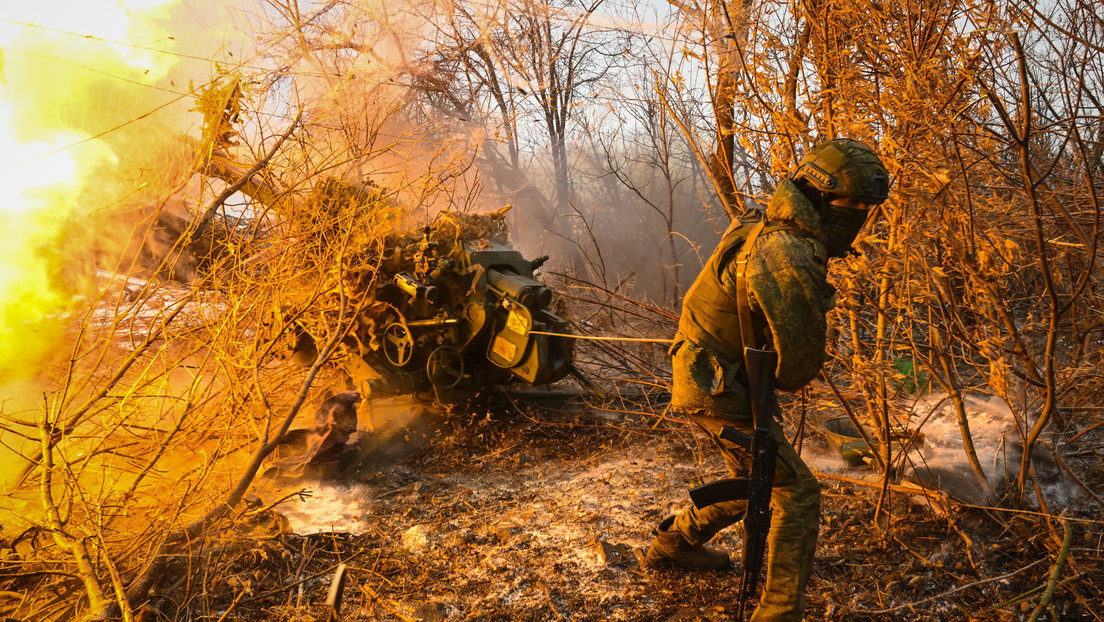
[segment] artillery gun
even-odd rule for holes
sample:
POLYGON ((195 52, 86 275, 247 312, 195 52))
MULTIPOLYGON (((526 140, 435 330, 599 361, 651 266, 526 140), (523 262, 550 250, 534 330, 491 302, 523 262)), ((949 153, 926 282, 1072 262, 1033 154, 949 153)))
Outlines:
MULTIPOLYGON (((567 321, 552 311, 553 292, 533 274, 548 260, 548 255, 530 261, 506 243, 505 208, 489 215, 463 215, 444 211, 429 225, 415 232, 392 234, 383 241, 382 252, 360 256, 348 265, 345 282, 346 290, 360 310, 346 343, 345 367, 351 388, 367 395, 370 391, 399 392, 433 391, 438 402, 464 400, 492 387, 518 382, 544 386, 573 373, 573 348, 567 321)), ((303 330, 294 349, 298 359, 313 360, 314 340, 303 330)))

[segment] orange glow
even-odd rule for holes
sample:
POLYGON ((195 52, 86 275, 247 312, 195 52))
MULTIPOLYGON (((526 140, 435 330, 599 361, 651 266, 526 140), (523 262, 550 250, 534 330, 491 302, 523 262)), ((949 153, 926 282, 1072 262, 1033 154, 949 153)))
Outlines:
MULTIPOLYGON (((149 88, 168 73, 173 57, 152 51, 159 30, 151 19, 166 6, 166 0, 83 0, 43 0, 11 4, 0 19, 0 268, 0 378, 30 374, 41 357, 51 351, 67 327, 62 318, 83 286, 67 264, 80 260, 81 249, 70 244, 66 231, 76 229, 88 237, 87 225, 73 224, 75 214, 88 220, 88 214, 111 200, 114 181, 104 179, 104 173, 115 169, 120 159, 110 136, 114 127, 152 109, 149 93, 128 97, 126 91, 154 91, 165 101, 174 95, 149 88), (131 43, 130 36, 139 32, 145 39, 131 43)), ((141 181, 132 181, 127 191, 132 192, 141 181)))

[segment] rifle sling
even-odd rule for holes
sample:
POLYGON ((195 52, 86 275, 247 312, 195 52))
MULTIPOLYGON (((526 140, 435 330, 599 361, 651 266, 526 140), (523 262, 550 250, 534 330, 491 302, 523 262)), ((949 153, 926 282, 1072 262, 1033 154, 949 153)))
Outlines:
MULTIPOLYGON (((736 259, 736 297, 742 344, 744 348, 755 347, 754 333, 752 323, 750 298, 746 275, 748 259, 754 243, 765 227, 766 223, 765 218, 755 225, 749 233, 736 259)), ((747 362, 745 357, 744 363, 747 370, 747 362)))
MULTIPOLYGON (((747 280, 747 266, 754 243, 761 235, 780 230, 787 231, 796 236, 808 239, 812 237, 807 230, 792 223, 770 224, 764 219, 758 222, 751 230, 742 245, 741 249, 736 258, 736 299, 742 344, 743 348, 755 348, 760 347, 755 338, 754 327, 752 320, 752 309, 750 292, 747 280)), ((742 362, 747 365, 746 357, 742 362)))

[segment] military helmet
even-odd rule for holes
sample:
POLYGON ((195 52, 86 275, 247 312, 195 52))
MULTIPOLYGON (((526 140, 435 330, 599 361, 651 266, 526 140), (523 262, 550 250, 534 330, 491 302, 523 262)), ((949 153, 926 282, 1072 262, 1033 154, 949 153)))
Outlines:
POLYGON ((870 204, 881 204, 888 197, 889 179, 887 170, 877 155, 863 143, 850 139, 834 139, 819 144, 808 151, 801 160, 793 175, 793 180, 803 179, 822 192, 840 195, 870 204))

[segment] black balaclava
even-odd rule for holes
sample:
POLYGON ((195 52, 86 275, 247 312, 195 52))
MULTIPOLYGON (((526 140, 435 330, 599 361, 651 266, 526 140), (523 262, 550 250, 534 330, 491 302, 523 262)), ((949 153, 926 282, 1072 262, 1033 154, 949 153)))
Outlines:
POLYGON ((822 209, 817 211, 821 214, 821 226, 826 238, 824 241, 829 257, 842 257, 852 249, 852 244, 864 225, 870 210, 864 210, 835 206, 825 202, 822 209))
POLYGON ((826 194, 808 184, 803 180, 798 180, 797 185, 813 205, 821 219, 821 229, 824 233, 824 243, 829 257, 838 258, 845 256, 852 248, 852 244, 863 227, 870 211, 831 205, 826 194))

